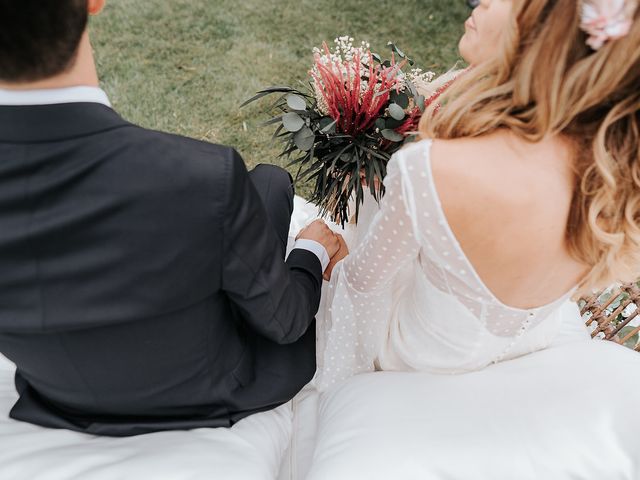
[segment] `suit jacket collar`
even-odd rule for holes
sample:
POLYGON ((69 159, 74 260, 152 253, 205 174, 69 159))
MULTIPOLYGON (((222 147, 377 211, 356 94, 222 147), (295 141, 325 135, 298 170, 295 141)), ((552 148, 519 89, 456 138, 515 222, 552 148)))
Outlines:
POLYGON ((27 143, 57 141, 85 136, 131 125, 120 117, 116 112, 107 106, 96 103, 68 103, 64 104, 27 106, 0 106, 0 143, 27 143))

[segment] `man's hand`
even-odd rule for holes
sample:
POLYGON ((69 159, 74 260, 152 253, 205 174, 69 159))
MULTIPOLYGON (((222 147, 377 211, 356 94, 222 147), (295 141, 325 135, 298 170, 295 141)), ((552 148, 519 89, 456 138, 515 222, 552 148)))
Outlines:
POLYGON ((331 260, 324 274, 323 278, 327 281, 331 280, 331 275, 334 268, 336 264, 345 258, 349 253, 349 251, 346 243, 341 235, 337 234, 338 239, 340 244, 340 247, 338 251, 335 255, 331 257, 331 260))
POLYGON ((296 239, 306 239, 315 241, 321 244, 326 250, 330 258, 332 258, 337 254, 341 247, 339 238, 326 224, 323 220, 318 219, 303 229, 298 235, 296 239))

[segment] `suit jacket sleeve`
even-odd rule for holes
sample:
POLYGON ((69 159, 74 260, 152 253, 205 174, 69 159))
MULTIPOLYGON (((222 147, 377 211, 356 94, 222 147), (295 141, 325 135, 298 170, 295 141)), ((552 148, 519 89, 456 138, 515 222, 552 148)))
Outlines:
POLYGON ((322 269, 320 261, 313 253, 303 250, 293 250, 286 262, 277 254, 280 250, 278 238, 270 223, 261 200, 251 182, 243 160, 233 151, 228 183, 226 207, 224 213, 222 287, 250 327, 256 332, 277 343, 286 344, 296 342, 309 328, 319 308, 322 282, 322 269))

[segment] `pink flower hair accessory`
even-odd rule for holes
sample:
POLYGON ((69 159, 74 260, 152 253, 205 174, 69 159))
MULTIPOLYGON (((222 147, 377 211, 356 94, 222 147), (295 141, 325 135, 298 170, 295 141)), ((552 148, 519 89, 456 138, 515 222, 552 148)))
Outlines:
POLYGON ((580 27, 584 32, 588 34, 587 45, 596 51, 609 41, 621 38, 628 34, 633 23, 633 18, 638 4, 638 0, 582 0, 581 22, 580 27))

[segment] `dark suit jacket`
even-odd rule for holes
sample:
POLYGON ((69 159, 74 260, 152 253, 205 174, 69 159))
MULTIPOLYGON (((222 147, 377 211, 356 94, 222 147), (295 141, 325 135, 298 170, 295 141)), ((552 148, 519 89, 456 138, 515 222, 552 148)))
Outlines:
POLYGON ((10 413, 13 418, 49 427, 65 428, 96 434, 122 436, 162 430, 226 426, 254 412, 269 409, 290 400, 315 372, 315 337, 313 318, 319 305, 322 276, 320 261, 310 252, 294 249, 287 262, 277 256, 278 240, 240 156, 230 148, 148 130, 127 123, 112 110, 100 104, 78 103, 61 105, 0 108, 0 351, 17 364, 16 385, 21 397, 10 413))

